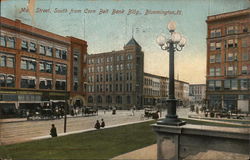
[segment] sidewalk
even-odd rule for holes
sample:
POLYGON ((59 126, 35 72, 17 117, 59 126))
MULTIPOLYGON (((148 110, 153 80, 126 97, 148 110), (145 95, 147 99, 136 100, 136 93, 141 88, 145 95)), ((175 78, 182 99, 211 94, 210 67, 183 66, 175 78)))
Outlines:
POLYGON ((156 160, 157 158, 157 145, 155 144, 153 145, 151 145, 144 148, 140 149, 127 153, 124 154, 116 157, 112 158, 112 160, 156 160))

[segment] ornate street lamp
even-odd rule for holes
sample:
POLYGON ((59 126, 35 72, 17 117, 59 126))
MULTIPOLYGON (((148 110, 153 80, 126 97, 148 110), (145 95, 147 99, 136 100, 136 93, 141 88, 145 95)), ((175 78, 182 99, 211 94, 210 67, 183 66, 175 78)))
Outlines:
POLYGON ((172 21, 167 25, 167 27, 171 35, 169 39, 168 39, 163 35, 158 36, 156 40, 158 44, 161 48, 163 50, 167 50, 169 53, 169 97, 167 101, 168 103, 168 111, 166 117, 162 121, 158 121, 157 124, 168 125, 173 125, 178 126, 186 124, 186 122, 180 120, 176 114, 176 104, 177 100, 175 98, 175 89, 174 70, 174 55, 175 51, 181 51, 184 46, 185 46, 186 40, 180 33, 176 32, 175 31, 176 27, 176 23, 172 21))

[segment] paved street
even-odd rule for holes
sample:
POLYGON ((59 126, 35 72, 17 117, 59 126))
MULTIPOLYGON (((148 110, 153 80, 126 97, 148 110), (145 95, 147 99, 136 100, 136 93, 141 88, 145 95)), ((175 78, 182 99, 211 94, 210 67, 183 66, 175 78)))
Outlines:
MULTIPOLYGON (((51 129, 51 124, 55 124, 58 134, 63 133, 64 125, 64 119, 59 119, 57 120, 41 120, 27 121, 23 121, 7 123, 0 123, 0 141, 2 145, 15 143, 27 141, 33 138, 43 136, 49 135, 50 127, 51 129)), ((100 110, 98 116, 83 117, 79 115, 78 117, 71 117, 67 119, 67 132, 70 132, 83 130, 93 128, 96 120, 101 120, 103 118, 107 126, 120 124, 139 121, 143 120, 141 116, 144 114, 144 110, 135 111, 135 116, 132 116, 132 111, 124 111, 118 110, 116 115, 112 115, 111 111, 105 113, 100 110)), ((189 108, 182 108, 177 110, 179 117, 187 117, 187 113, 189 112, 189 108)), ((162 116, 166 115, 162 112, 162 116)))

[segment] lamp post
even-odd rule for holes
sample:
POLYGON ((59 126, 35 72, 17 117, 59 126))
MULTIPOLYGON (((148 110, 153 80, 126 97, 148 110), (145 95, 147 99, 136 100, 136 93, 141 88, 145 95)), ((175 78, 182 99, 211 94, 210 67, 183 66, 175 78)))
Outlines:
POLYGON ((169 39, 165 39, 167 38, 163 35, 158 36, 156 40, 158 44, 161 48, 163 50, 167 50, 169 53, 169 97, 167 101, 168 103, 168 110, 167 114, 163 120, 162 121, 158 121, 157 124, 166 125, 171 125, 178 126, 186 124, 186 122, 180 120, 176 114, 176 104, 177 100, 175 98, 175 89, 174 70, 174 55, 175 51, 181 51, 184 46, 185 46, 186 40, 180 33, 176 32, 175 31, 176 27, 176 23, 172 21, 169 23, 168 23, 167 27, 171 35, 169 39))

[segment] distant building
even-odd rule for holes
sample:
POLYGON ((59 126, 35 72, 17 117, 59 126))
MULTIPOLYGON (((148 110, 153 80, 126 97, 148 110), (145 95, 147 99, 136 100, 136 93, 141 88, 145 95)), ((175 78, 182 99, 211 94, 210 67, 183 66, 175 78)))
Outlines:
POLYGON ((144 54, 141 49, 141 47, 133 37, 129 42, 125 45, 123 50, 88 55, 88 69, 87 76, 88 74, 87 95, 87 106, 107 106, 111 107, 115 106, 124 109, 132 107, 134 105, 138 106, 142 106, 143 102, 142 96, 143 86, 144 58, 144 54))
POLYGON ((86 65, 87 41, 82 40, 71 37, 65 37, 24 24, 19 20, 14 21, 0 16, 0 30, 1 34, 0 39, 0 114, 3 115, 15 114, 21 110, 33 110, 46 104, 49 104, 54 107, 59 104, 64 104, 66 100, 71 99, 71 104, 80 103, 84 103, 84 80, 86 76, 83 71, 86 65))
MULTIPOLYGON (((157 103, 167 99, 168 97, 169 78, 161 76, 151 74, 147 73, 144 73, 144 89, 143 93, 144 101, 144 105, 156 105, 157 103)), ((183 81, 177 80, 175 80, 175 98, 179 101, 179 105, 181 105, 187 103, 189 100, 189 83, 183 81)))
POLYGON ((192 98, 192 101, 196 103, 200 103, 204 102, 206 94, 206 84, 190 84, 189 87, 189 94, 192 98))
POLYGON ((208 26, 207 35, 207 85, 206 98, 210 107, 211 108, 220 109, 224 108, 226 109, 235 111, 235 110, 244 108, 244 110, 249 109, 250 97, 250 17, 249 19, 250 12, 250 8, 242 10, 210 16, 208 16, 206 21, 208 26))

